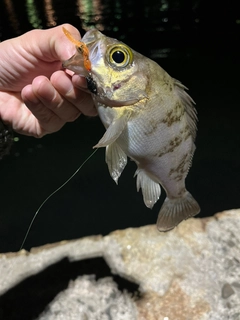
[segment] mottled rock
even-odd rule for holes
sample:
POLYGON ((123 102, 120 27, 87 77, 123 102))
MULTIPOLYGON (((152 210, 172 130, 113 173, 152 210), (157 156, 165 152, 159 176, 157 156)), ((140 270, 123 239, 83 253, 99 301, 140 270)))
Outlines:
POLYGON ((43 314, 39 316, 38 320, 45 320, 76 319, 81 320, 98 319, 107 320, 111 319, 116 320, 130 320, 137 319, 137 309, 130 295, 126 293, 121 293, 118 289, 116 283, 110 278, 105 278, 98 281, 95 280, 94 276, 83 276, 69 283, 69 288, 62 292, 49 307, 43 314))
POLYGON ((29 254, 23 250, 16 254, 0 254, 0 319, 5 310, 1 302, 2 296, 5 302, 10 288, 15 288, 20 281, 40 272, 46 268, 66 257, 72 262, 95 257, 103 257, 113 273, 139 285, 138 294, 133 295, 126 291, 120 291, 112 277, 97 279, 92 275, 81 275, 69 283, 68 287, 60 292, 38 317, 39 320, 77 319, 84 320, 107 319, 122 320, 126 319, 147 320, 155 319, 160 320, 223 320, 240 319, 240 210, 231 210, 216 215, 210 218, 198 219, 189 219, 170 232, 160 234, 153 225, 138 228, 116 231, 105 237, 98 236, 85 238, 79 240, 63 242, 34 249, 29 254))

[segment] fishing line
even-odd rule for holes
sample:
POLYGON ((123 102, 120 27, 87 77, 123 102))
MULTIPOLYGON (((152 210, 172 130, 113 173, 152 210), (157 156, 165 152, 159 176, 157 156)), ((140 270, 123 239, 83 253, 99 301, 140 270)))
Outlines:
POLYGON ((19 250, 22 250, 28 236, 34 222, 39 212, 46 202, 55 194, 60 190, 76 175, 82 168, 91 157, 97 152, 98 148, 96 148, 90 155, 70 177, 60 186, 54 191, 44 200, 35 213, 30 223, 26 233, 19 250))

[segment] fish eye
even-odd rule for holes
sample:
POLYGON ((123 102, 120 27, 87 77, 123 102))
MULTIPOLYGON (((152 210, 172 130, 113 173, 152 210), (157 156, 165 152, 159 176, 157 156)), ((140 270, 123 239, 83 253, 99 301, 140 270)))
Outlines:
POLYGON ((120 44, 109 47, 107 53, 107 58, 109 63, 112 67, 123 68, 127 66, 132 63, 133 58, 133 54, 130 48, 125 45, 121 44, 120 44))

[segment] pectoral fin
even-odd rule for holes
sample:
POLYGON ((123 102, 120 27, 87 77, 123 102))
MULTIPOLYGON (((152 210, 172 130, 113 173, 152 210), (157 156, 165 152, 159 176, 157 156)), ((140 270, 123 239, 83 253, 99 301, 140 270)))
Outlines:
POLYGON ((118 177, 119 178, 127 163, 127 157, 126 155, 116 142, 114 142, 106 147, 106 162, 108 166, 109 171, 111 176, 116 183, 117 185, 118 181, 118 177))
POLYGON ((137 179, 136 184, 137 182, 137 190, 138 192, 141 187, 145 205, 149 208, 152 208, 153 206, 159 198, 161 193, 161 189, 159 184, 152 180, 144 171, 140 169, 136 171, 137 179))
POLYGON ((94 148, 105 147, 111 144, 119 137, 126 126, 131 114, 129 111, 128 113, 127 113, 115 118, 112 122, 107 129, 105 133, 98 143, 98 144, 94 146, 94 148))

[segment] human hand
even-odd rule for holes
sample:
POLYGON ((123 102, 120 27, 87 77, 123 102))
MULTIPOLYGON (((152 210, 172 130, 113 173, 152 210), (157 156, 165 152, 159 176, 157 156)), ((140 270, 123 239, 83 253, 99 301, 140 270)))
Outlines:
MULTIPOLYGON (((66 71, 62 70, 62 61, 69 59, 75 53, 76 49, 72 43, 67 39, 62 30, 62 25, 48 30, 33 30, 19 37, 7 40, 0 44, 0 118, 5 122, 11 125, 14 130, 20 133, 37 137, 41 137, 46 134, 54 132, 58 130, 67 122, 73 121, 82 113, 86 115, 92 116, 97 114, 90 94, 74 87, 72 83, 71 77, 66 71)), ((76 39, 80 39, 80 35, 77 29, 70 25, 64 25, 76 39)), ((86 87, 85 79, 83 78, 78 80, 80 87, 86 87)))

